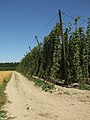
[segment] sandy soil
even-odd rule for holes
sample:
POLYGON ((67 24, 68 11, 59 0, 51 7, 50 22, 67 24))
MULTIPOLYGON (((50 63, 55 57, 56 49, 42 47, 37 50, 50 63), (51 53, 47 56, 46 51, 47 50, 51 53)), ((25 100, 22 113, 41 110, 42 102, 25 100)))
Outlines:
POLYGON ((7 110, 9 118, 13 118, 13 120, 90 120, 90 92, 88 91, 84 91, 73 89, 58 87, 56 86, 57 88, 54 93, 51 94, 47 92, 42 91, 41 88, 34 86, 34 83, 30 81, 26 78, 20 74, 16 72, 13 72, 10 82, 8 84, 6 91, 8 99, 6 104, 4 107, 5 110, 7 110))

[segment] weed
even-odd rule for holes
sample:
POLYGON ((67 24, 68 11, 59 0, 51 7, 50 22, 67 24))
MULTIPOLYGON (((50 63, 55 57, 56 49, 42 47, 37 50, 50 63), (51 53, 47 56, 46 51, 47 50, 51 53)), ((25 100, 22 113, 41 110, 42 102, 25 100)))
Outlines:
POLYGON ((69 95, 71 94, 67 91, 66 91, 63 93, 69 95))
POLYGON ((34 78, 31 76, 26 76, 30 81, 34 81, 34 78))
POLYGON ((82 90, 90 90, 90 85, 84 84, 82 85, 80 85, 79 89, 82 90))
POLYGON ((43 86, 44 85, 44 81, 38 80, 40 79, 36 79, 34 80, 35 84, 35 85, 39 86, 43 86))
POLYGON ((44 89, 45 91, 46 92, 54 88, 54 85, 50 83, 37 79, 34 80, 36 86, 41 86, 43 91, 44 89))
POLYGON ((54 88, 54 85, 50 83, 47 83, 47 82, 43 84, 42 89, 43 90, 47 91, 46 92, 54 88))
POLYGON ((0 110, 0 120, 6 117, 6 112, 4 110, 0 110))

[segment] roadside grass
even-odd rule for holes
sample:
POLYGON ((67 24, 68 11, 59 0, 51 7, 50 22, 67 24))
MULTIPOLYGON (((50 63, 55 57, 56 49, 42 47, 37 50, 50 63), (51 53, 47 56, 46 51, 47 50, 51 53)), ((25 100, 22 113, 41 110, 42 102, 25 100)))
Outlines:
POLYGON ((51 91, 53 88, 54 90, 54 84, 46 82, 47 81, 43 81, 39 79, 35 79, 37 80, 34 80, 36 86, 41 86, 42 90, 46 91, 44 92, 51 91))
POLYGON ((52 93, 52 91, 55 87, 53 86, 55 85, 51 83, 40 79, 38 78, 36 79, 31 76, 27 78, 30 79, 28 80, 34 81, 36 87, 37 86, 38 86, 42 88, 42 90, 46 91, 44 92, 50 91, 48 92, 52 93))
POLYGON ((84 84, 85 85, 80 85, 79 88, 81 90, 86 90, 90 91, 90 85, 84 84))
MULTIPOLYGON (((47 91, 51 93, 54 92, 54 91, 56 88, 55 84, 56 86, 58 84, 56 84, 51 83, 39 78, 36 76, 30 76, 32 75, 28 76, 29 75, 25 76, 31 81, 35 81, 34 82, 36 86, 40 86, 42 89, 42 91, 43 89, 46 93, 47 91)), ((81 90, 85 90, 90 91, 90 85, 88 84, 83 84, 79 85, 76 87, 71 85, 71 87, 69 84, 69 87, 66 86, 68 85, 64 86, 66 85, 62 86, 64 84, 60 85, 59 86, 69 88, 73 88, 81 90)), ((64 94, 69 95, 71 94, 67 91, 65 91, 64 94)), ((62 94, 61 92, 60 94, 62 94)))
POLYGON ((5 92, 4 92, 6 88, 7 84, 10 79, 11 75, 12 72, 10 72, 12 71, 8 72, 4 71, 6 72, 0 72, 1 75, 0 77, 0 78, 1 78, 3 79, 0 79, 1 80, 2 82, 0 84, 0 120, 4 119, 5 116, 6 118, 6 111, 2 110, 3 105, 6 103, 7 98, 5 92), (2 77, 1 76, 5 76, 3 77, 2 77), (3 73, 4 75, 2 75, 3 73), (5 74, 6 74, 7 75, 5 75, 5 74))

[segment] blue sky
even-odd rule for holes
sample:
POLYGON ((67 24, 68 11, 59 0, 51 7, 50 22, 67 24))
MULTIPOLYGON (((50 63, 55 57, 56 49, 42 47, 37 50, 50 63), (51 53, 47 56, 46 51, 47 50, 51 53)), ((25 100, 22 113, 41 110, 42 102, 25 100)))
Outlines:
MULTIPOLYGON (((88 17, 90 16, 90 0, 36 0, 0 0, 0 62, 11 62, 19 61, 23 58, 25 53, 29 51, 29 45, 30 45, 32 49, 37 44, 34 37, 35 37, 36 34, 38 36, 40 41, 42 41, 42 38, 46 35, 48 35, 50 31, 55 25, 55 23, 59 21, 58 18, 58 16, 54 19, 52 23, 48 25, 48 26, 44 31, 40 33, 40 32, 51 19, 57 14, 59 9, 60 9, 65 12, 65 13, 70 14, 70 13, 74 15, 75 14, 88 17)), ((68 22, 68 18, 67 18, 63 16, 63 18, 64 22, 68 22)))

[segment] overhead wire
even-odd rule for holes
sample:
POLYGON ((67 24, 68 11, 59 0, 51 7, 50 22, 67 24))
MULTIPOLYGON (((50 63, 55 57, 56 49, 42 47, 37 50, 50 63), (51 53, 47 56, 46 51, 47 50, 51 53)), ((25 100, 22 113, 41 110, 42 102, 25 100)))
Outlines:
POLYGON ((55 21, 55 18, 59 15, 57 14, 43 27, 43 28, 37 35, 41 34, 51 23, 54 19, 55 21))
MULTIPOLYGON (((77 17, 80 17, 79 21, 79 25, 78 23, 79 27, 82 27, 82 25, 86 24, 89 17, 78 15, 72 14, 68 14, 64 12, 61 12, 62 14, 63 15, 74 20, 73 23, 74 22, 76 18, 77 20, 77 17), (81 21, 83 22, 80 22, 81 21)), ((84 26, 84 28, 85 28, 85 27, 84 26)))
MULTIPOLYGON (((86 22, 87 22, 88 17, 79 15, 72 14, 70 13, 68 14, 64 12, 60 12, 63 13, 61 14, 68 17, 74 20, 79 16, 80 16, 80 20, 84 23, 80 24, 80 25, 84 24, 86 22)), ((46 28, 57 18, 58 14, 58 13, 53 17, 52 17, 50 21, 46 24, 40 32, 37 33, 39 34, 37 34, 39 38, 44 39, 44 37, 38 35, 40 34, 44 31, 45 31, 46 28)), ((34 47, 36 46, 36 40, 34 38, 32 42, 31 40, 32 44, 31 42, 30 46, 32 50, 33 48, 34 47), (32 46, 33 44, 33 47, 32 46)), ((66 28, 66 25, 64 21, 63 23, 66 28)))
POLYGON ((76 14, 71 13, 67 13, 71 16, 76 16, 74 17, 78 16, 82 17, 80 18, 88 19, 89 17, 76 14))
MULTIPOLYGON (((60 12, 63 13, 61 14, 68 17, 74 20, 79 16, 80 16, 80 19, 83 23, 82 23, 83 25, 86 21, 87 22, 88 17, 79 15, 72 14, 68 14, 64 12, 60 12)), ((53 17, 52 17, 50 21, 43 27, 41 31, 37 33, 37 36, 40 38, 43 39, 42 38, 45 38, 43 37, 41 38, 40 34, 44 31, 45 31, 45 30, 51 23, 52 22, 55 20, 58 15, 58 13, 53 17)), ((64 24, 66 27, 65 21, 64 24)), ((33 40, 33 42, 34 42, 34 41, 33 40)), ((36 46, 36 43, 35 44, 36 46)))
MULTIPOLYGON (((76 18, 76 16, 72 16, 69 14, 67 14, 63 12, 61 13, 66 16, 75 20, 76 18)), ((80 16, 80 20, 84 22, 88 21, 85 19, 80 15, 77 16, 80 16)), ((88 19, 88 18, 87 17, 87 19, 88 19)))

